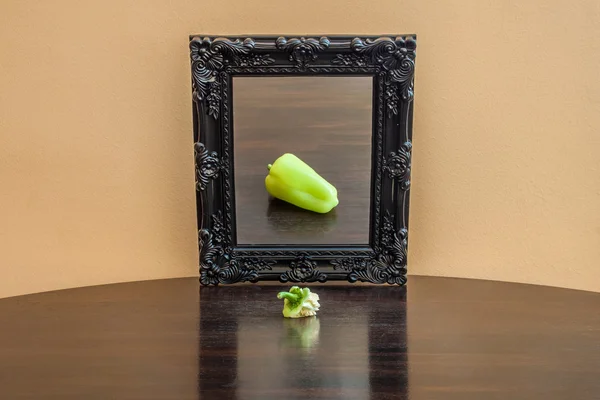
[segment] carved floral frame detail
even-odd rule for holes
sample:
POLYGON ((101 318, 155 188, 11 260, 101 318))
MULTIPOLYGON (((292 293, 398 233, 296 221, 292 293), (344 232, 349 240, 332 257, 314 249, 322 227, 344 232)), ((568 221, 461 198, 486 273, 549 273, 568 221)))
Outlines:
POLYGON ((212 37, 192 35, 189 41, 193 98, 194 142, 200 281, 203 286, 269 280, 298 283, 340 280, 368 282, 378 284, 404 285, 407 280, 408 226, 412 148, 412 129, 416 43, 416 35, 378 36, 308 36, 212 37), (373 77, 373 129, 371 203, 369 244, 364 246, 238 246, 235 237, 235 194, 233 178, 232 147, 234 134, 232 123, 232 78, 237 75, 320 75, 356 75, 373 77))

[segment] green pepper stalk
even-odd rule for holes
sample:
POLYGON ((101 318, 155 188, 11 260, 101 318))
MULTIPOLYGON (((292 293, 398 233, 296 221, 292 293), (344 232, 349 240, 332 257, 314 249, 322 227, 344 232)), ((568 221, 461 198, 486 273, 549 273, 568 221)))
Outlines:
POLYGON ((314 316, 320 307, 319 301, 319 297, 316 293, 312 293, 309 288, 302 289, 297 286, 293 286, 288 292, 282 292, 278 293, 277 297, 284 300, 283 316, 287 318, 298 318, 314 316))
POLYGON ((265 179, 265 187, 269 194, 274 197, 292 204, 298 207, 311 211, 319 213, 327 213, 339 204, 336 188, 322 177, 313 169, 293 154, 287 153, 280 157, 272 164, 268 165, 269 173, 265 179))

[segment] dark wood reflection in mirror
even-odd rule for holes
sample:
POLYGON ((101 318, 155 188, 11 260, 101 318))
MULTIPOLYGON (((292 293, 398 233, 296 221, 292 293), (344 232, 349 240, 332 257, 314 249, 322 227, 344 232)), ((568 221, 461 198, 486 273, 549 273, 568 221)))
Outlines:
POLYGON ((310 77, 238 77, 233 78, 234 161, 236 202, 237 244, 338 244, 345 245, 368 244, 370 205, 373 77, 346 76, 310 77), (270 197, 265 189, 264 180, 268 172, 267 165, 286 152, 295 154, 336 187, 340 204, 328 214, 317 214, 270 197))

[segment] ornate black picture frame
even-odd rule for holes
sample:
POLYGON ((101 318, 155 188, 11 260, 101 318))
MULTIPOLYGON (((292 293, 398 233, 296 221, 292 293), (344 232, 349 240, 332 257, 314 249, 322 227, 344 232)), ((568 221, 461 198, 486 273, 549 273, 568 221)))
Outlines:
POLYGON ((413 99, 416 46, 416 35, 370 36, 260 36, 212 37, 192 35, 189 39, 193 96, 193 129, 199 245, 200 282, 204 285, 212 285, 271 280, 296 283, 341 280, 401 285, 406 282, 412 139, 413 99), (369 242, 367 246, 282 245, 264 246, 237 246, 236 239, 235 185, 234 181, 232 107, 232 78, 237 75, 250 76, 296 75, 307 76, 348 75, 373 77, 373 113, 371 201, 369 242))

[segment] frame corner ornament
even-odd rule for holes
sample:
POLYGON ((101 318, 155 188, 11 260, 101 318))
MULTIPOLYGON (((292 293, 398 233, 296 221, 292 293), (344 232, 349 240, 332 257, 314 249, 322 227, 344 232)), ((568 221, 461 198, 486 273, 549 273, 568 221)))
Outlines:
MULTIPOLYGON (((207 285, 231 284, 239 282, 257 282, 259 277, 257 268, 248 268, 247 261, 239 260, 233 256, 231 247, 226 246, 225 231, 223 223, 222 213, 220 211, 212 216, 213 224, 212 230, 204 228, 199 231, 200 265, 200 281, 203 285, 207 285)), ((268 268, 271 264, 266 264, 268 268)))
POLYGON ((192 74, 193 99, 198 102, 205 102, 207 106, 207 114, 218 120, 221 109, 222 97, 222 83, 224 78, 221 73, 231 64, 237 65, 244 64, 268 64, 274 61, 267 55, 255 55, 251 53, 255 46, 254 40, 250 38, 232 40, 225 38, 218 38, 212 39, 208 37, 203 38, 193 37, 189 43, 192 74))
POLYGON ((412 102, 414 95, 414 81, 416 50, 416 38, 409 36, 404 37, 397 37, 394 39, 386 37, 378 38, 374 40, 357 38, 353 39, 351 43, 352 50, 363 57, 354 57, 359 62, 364 62, 364 59, 368 59, 373 63, 379 65, 385 72, 386 82, 385 98, 388 110, 388 118, 398 114, 399 102, 401 100, 405 102, 412 102))
POLYGON ((408 236, 408 232, 406 228, 402 228, 397 231, 394 228, 394 216, 387 213, 384 219, 382 241, 382 250, 377 256, 368 258, 354 258, 350 257, 333 260, 330 262, 335 270, 340 270, 348 272, 347 280, 352 283, 357 281, 374 283, 378 284, 405 285, 407 281, 406 275, 408 236))

